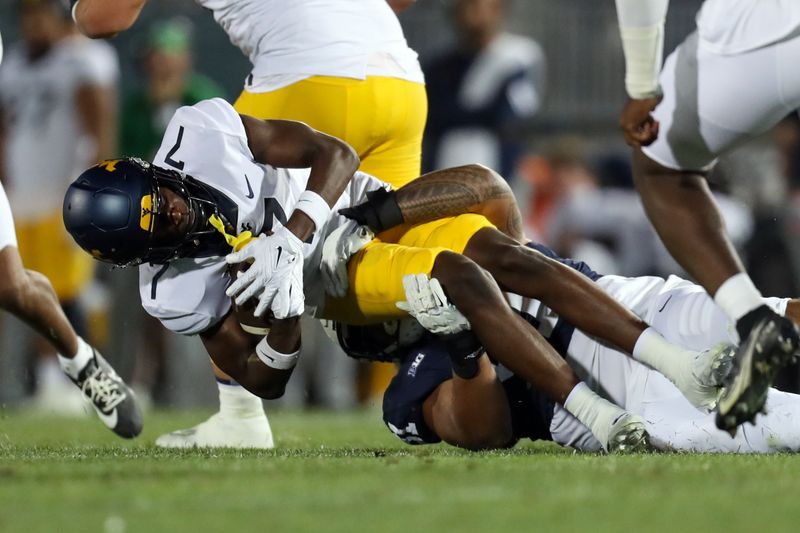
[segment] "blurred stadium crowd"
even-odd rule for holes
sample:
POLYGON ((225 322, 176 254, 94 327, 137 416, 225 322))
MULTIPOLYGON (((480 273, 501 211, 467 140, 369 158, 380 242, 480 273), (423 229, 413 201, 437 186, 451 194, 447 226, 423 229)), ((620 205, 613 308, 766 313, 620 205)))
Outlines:
MULTIPOLYGON (((140 309, 135 269, 111 272, 72 246, 60 220, 62 190, 92 161, 119 154, 152 157, 171 114, 180 106, 213 96, 235 99, 250 68, 247 61, 208 14, 191 0, 152 0, 133 29, 107 43, 70 35, 48 44, 48 20, 21 17, 13 1, 0 4, 0 26, 8 55, 0 70, 0 106, 4 111, 0 133, 0 177, 10 196, 25 265, 48 274, 77 330, 90 337, 143 396, 159 406, 186 407, 214 402, 214 387, 195 385, 212 381, 200 341, 170 334, 140 309), (64 127, 59 138, 46 139, 15 127, 15 113, 26 110, 44 117, 68 110, 91 119, 81 132, 64 127), (20 76, 12 51, 23 41, 31 48, 53 44, 46 61, 24 75, 38 78, 41 92, 20 95, 12 89, 20 76)), ((628 151, 615 124, 624 100, 623 61, 612 1, 559 0, 470 2, 463 0, 419 0, 399 17, 411 47, 417 50, 426 76, 429 110, 423 155, 425 171, 478 161, 502 172, 512 185, 526 221, 526 234, 565 255, 585 260, 597 271, 631 276, 681 273, 652 230, 633 188, 628 151)), ((791 115, 765 136, 722 159, 711 177, 731 235, 746 261, 753 279, 766 296, 797 296, 800 260, 800 120, 791 115)), ((20 323, 4 313, 0 335, 0 405, 32 404, 47 409, 74 410, 81 399, 62 375, 53 354, 20 323)), ((381 375, 337 353, 321 332, 304 340, 304 355, 283 403, 293 407, 309 405, 340 409, 371 401, 381 392, 381 375)), ((672 0, 664 49, 669 52, 690 30, 700 0, 672 0)), ((778 387, 798 391, 797 369, 789 368, 778 387)))

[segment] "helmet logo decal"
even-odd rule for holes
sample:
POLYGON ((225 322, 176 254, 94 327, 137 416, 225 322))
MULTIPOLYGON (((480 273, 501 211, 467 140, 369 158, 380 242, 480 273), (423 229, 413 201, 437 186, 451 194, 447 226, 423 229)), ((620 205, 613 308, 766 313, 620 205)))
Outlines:
POLYGON ((141 201, 140 228, 146 231, 150 231, 152 222, 152 214, 153 194, 142 196, 141 201))
POLYGON ((113 160, 106 160, 97 165, 99 167, 104 168, 109 172, 114 172, 116 169, 116 164, 123 160, 119 159, 115 159, 113 160))

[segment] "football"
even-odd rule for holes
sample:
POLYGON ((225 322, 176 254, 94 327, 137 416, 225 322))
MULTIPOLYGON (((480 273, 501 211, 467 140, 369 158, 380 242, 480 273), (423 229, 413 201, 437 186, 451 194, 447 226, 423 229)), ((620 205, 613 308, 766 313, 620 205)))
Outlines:
MULTIPOLYGON (((257 317, 253 314, 258 303, 258 299, 254 297, 240 305, 236 305, 235 299, 232 299, 233 312, 243 330, 249 334, 261 337, 267 335, 271 326, 274 315, 270 309, 266 310, 261 317, 257 317)), ((231 265, 230 270, 231 279, 235 279, 249 268, 250 263, 245 262, 231 265)))

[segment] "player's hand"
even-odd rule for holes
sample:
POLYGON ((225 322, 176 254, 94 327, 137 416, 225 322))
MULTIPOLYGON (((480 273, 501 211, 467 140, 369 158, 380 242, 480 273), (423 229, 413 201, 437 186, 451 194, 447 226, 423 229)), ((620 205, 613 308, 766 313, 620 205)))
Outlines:
POLYGON ((298 315, 302 313, 302 300, 303 296, 302 273, 303 266, 302 241, 285 227, 280 227, 271 235, 260 235, 241 250, 226 256, 226 262, 230 264, 247 261, 252 263, 249 269, 237 278, 227 290, 226 294, 231 297, 235 296, 236 305, 241 305, 254 296, 258 296, 259 302, 254 312, 254 316, 261 316, 273 303, 277 297, 276 306, 273 310, 276 318, 285 318, 297 312, 298 298, 302 299, 298 315))
POLYGON ((323 244, 321 266, 321 272, 324 287, 327 293, 334 297, 344 297, 348 288, 348 277, 347 264, 350 257, 364 247, 374 238, 374 234, 368 227, 359 225, 355 220, 347 220, 344 224, 335 229, 325 240, 323 244))
POLYGON ((398 308, 409 313, 413 317, 426 329, 437 335, 448 335, 471 329, 471 325, 467 319, 456 307, 449 303, 439 282, 435 278, 430 280, 426 274, 410 274, 403 277, 403 284, 406 297, 406 301, 396 303, 398 308))
POLYGON ((647 146, 654 142, 657 138, 659 133, 659 122, 654 119, 651 113, 661 101, 662 97, 657 95, 657 97, 642 99, 628 99, 628 100, 620 116, 619 124, 623 131, 626 143, 633 147, 638 147, 647 146))
MULTIPOLYGON (((304 291, 302 262, 300 262, 300 267, 292 269, 288 277, 284 283, 279 285, 273 301, 270 307, 276 319, 283 319, 297 317, 303 314, 305 308, 304 301, 304 291)), ((262 312, 266 309, 266 303, 263 308, 257 307, 255 313, 262 312)), ((262 305, 261 298, 258 306, 262 305)))

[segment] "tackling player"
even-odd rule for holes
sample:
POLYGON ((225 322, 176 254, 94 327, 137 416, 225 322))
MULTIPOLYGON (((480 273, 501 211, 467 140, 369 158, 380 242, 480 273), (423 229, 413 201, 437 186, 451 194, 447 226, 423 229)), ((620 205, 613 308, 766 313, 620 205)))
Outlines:
MULTIPOLYGON (((137 436, 142 430, 142 415, 133 393, 96 350, 77 335, 64 314, 52 286, 46 277, 39 273, 24 268, 18 251, 13 218, 4 188, 0 182, 0 307, 26 322, 52 344, 59 354, 58 359, 62 369, 90 402, 103 423, 121 437, 130 438, 137 436)), ((0 63, 2 60, 2 41, 0 37, 0 63)))
MULTIPOLYGON (((402 365, 384 397, 384 421, 393 433, 409 444, 444 442, 473 450, 511 447, 520 439, 548 440, 585 451, 597 451, 601 447, 589 430, 559 405, 553 403, 502 365, 494 365, 485 353, 473 362, 475 370, 469 377, 456 370, 464 364, 435 334, 394 353, 402 365)), ((747 425, 734 437, 714 427, 713 415, 693 408, 663 376, 575 329, 539 302, 507 295, 521 316, 536 326, 560 352, 589 387, 644 419, 651 442, 657 449, 700 452, 766 453, 800 450, 800 396, 769 389, 767 404, 769 412, 753 426, 747 425)), ((601 276, 582 263, 557 258, 596 282, 621 303, 628 306, 672 342, 693 350, 734 341, 735 327, 701 287, 679 278, 601 276)), ((411 311, 421 324, 428 324, 447 313, 455 323, 470 327, 438 291, 436 280, 413 276, 406 281, 408 302, 417 302, 411 311)), ((797 322, 800 318, 800 300, 767 298, 764 304, 797 322)), ((367 353, 380 353, 380 342, 373 352, 365 351, 362 331, 362 348, 354 356, 362 358, 367 353)), ((530 246, 555 257, 551 250, 531 242, 530 246)), ((349 343, 339 332, 342 346, 349 349, 349 343)))
POLYGON ((768 130, 800 106, 800 77, 795 66, 800 56, 800 4, 792 0, 706 0, 697 17, 697 30, 672 52, 661 69, 664 21, 669 0, 616 0, 626 65, 626 87, 630 98, 619 119, 627 142, 634 147, 634 177, 646 211, 672 256, 705 288, 732 321, 742 342, 729 388, 719 404, 717 423, 719 428, 732 429, 745 421, 752 420, 763 406, 768 388, 780 368, 792 360, 800 347, 796 326, 764 305, 763 298, 750 279, 729 240, 705 178, 718 155, 768 130))
MULTIPOLYGON (((412 4, 412 0, 366 0, 343 2, 336 0, 263 0, 256 2, 229 0, 196 0, 197 4, 208 9, 233 42, 251 61, 253 68, 234 107, 240 113, 263 119, 282 119, 302 121, 317 130, 344 140, 355 149, 360 159, 359 169, 398 187, 419 176, 421 164, 421 145, 427 112, 427 98, 416 53, 408 47, 399 23, 392 10, 399 12, 412 4)), ((234 385, 220 372, 216 372, 220 392, 220 415, 188 431, 182 430, 159 438, 156 444, 168 446, 211 445, 233 445, 239 438, 251 445, 266 441, 262 432, 269 427, 260 401, 234 385), (230 403, 236 401, 235 409, 228 409, 230 403)), ((127 29, 137 20, 146 0, 83 0, 73 3, 73 15, 82 32, 93 37, 108 36, 127 29)))
MULTIPOLYGON (((467 258, 448 251, 463 252, 488 268, 501 283, 529 296, 543 298, 585 330, 632 352, 673 379, 696 405, 712 406, 718 391, 709 370, 719 361, 715 354, 696 355, 671 347, 660 336, 575 272, 515 243, 478 215, 463 215, 415 225, 433 217, 489 207, 503 225, 517 219, 498 207, 499 200, 514 201, 506 184, 491 171, 468 166, 434 173, 390 194, 383 183, 361 172, 348 184, 358 160, 344 143, 295 122, 258 120, 238 114, 222 100, 216 99, 179 109, 171 121, 153 166, 137 160, 109 161, 84 173, 70 188, 64 202, 65 225, 79 244, 97 258, 121 265, 139 264, 143 307, 174 332, 200 335, 215 362, 248 389, 264 397, 279 397, 297 359, 299 335, 295 317, 306 309, 350 323, 373 322, 405 315, 393 305, 403 296, 402 275, 415 272, 436 272, 463 313, 471 319, 483 343, 521 375, 542 387, 555 401, 564 402, 577 384, 568 366, 510 311, 493 280, 467 258), (348 289, 343 298, 324 298, 320 268, 323 240, 334 231, 341 237, 332 240, 335 257, 344 261, 358 249, 350 263, 348 289), (258 296, 257 314, 271 307, 277 319, 267 337, 258 341, 255 350, 230 311, 228 292, 240 304, 252 296, 258 296), (357 226, 331 210, 346 207, 350 216, 366 218, 377 232, 403 221, 407 226, 380 233, 380 240, 362 236, 354 246, 347 238, 357 226), (228 262, 255 261, 232 285, 222 255, 250 238, 251 242, 228 258, 228 262), (227 233, 225 240, 212 226, 227 233), (366 197, 371 201, 352 206, 366 197), (521 344, 508 344, 511 337, 521 344)), ((584 405, 595 406, 599 398, 583 396, 584 405)), ((612 419, 604 418, 602 431, 607 433, 612 419)))

